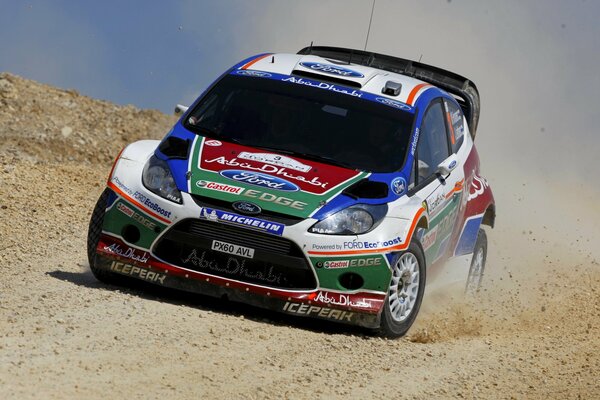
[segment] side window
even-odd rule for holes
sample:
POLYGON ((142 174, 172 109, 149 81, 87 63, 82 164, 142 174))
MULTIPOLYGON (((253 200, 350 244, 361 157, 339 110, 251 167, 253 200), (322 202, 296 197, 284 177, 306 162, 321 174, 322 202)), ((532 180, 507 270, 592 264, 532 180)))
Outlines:
POLYGON ((444 101, 446 109, 446 116, 448 124, 449 130, 450 141, 453 153, 456 153, 462 144, 464 140, 464 136, 465 130, 462 110, 457 105, 452 102, 445 99, 444 101))
POLYGON ((432 104, 426 112, 422 122, 419 140, 417 147, 418 164, 417 185, 435 173, 438 165, 450 155, 449 151, 448 140, 446 129, 444 110, 442 106, 442 102, 439 101, 432 104))

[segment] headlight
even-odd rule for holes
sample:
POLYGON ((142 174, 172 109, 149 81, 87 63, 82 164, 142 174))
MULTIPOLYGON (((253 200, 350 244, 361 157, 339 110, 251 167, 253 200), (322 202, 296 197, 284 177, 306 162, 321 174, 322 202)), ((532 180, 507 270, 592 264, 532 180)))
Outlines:
POLYGON ((177 188, 174 179, 166 162, 157 158, 154 154, 148 161, 143 169, 142 180, 145 187, 152 192, 164 198, 179 204, 182 204, 181 193, 177 188))
POLYGON ((312 226, 308 232, 323 234, 352 235, 365 233, 375 228, 380 223, 387 212, 388 208, 386 204, 382 205, 373 205, 359 204, 340 211, 328 217, 312 226))

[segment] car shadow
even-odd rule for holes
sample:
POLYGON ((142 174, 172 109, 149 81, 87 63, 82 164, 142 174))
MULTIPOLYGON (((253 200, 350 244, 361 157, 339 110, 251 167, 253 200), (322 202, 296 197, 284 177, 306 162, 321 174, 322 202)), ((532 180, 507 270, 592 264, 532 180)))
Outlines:
POLYGON ((127 286, 119 286, 102 283, 95 278, 89 269, 79 272, 64 271, 59 269, 45 273, 50 277, 77 285, 92 289, 116 291, 136 296, 151 301, 156 301, 181 306, 192 307, 202 311, 207 311, 241 317, 257 322, 271 325, 291 327, 319 333, 354 336, 369 338, 378 337, 374 331, 363 327, 341 324, 319 319, 298 317, 229 300, 225 298, 219 298, 153 285, 140 280, 131 279, 127 282, 127 286))

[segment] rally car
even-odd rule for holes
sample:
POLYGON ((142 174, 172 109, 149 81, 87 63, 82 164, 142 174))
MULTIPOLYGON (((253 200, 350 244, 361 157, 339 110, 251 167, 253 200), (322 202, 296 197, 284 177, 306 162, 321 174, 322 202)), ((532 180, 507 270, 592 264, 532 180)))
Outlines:
POLYGON ((189 107, 177 106, 182 116, 162 141, 144 140, 130 144, 118 156, 91 217, 88 235, 88 253, 91 271, 102 282, 124 284, 134 278, 154 284, 234 300, 291 314, 365 326, 392 337, 404 335, 416 318, 424 295, 426 280, 443 275, 461 278, 471 292, 481 285, 488 244, 482 225, 494 226, 495 206, 489 184, 480 174, 480 161, 473 143, 479 116, 479 95, 474 83, 456 74, 414 61, 358 50, 310 46, 295 54, 262 54, 243 61, 229 69, 189 107))

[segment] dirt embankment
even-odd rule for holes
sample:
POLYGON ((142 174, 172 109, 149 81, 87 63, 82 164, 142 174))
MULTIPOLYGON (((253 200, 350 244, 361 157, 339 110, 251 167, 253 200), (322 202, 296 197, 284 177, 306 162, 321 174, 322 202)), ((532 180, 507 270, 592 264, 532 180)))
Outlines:
POLYGON ((472 303, 461 299, 457 290, 434 293, 426 301, 415 326, 406 338, 392 341, 372 336, 363 330, 295 318, 207 298, 144 288, 123 289, 99 284, 89 272, 85 254, 85 237, 89 216, 115 156, 126 143, 142 138, 160 138, 170 127, 174 118, 155 112, 123 107, 0 73, 0 398, 143 398, 411 398, 600 398, 600 338, 600 267, 596 248, 600 218, 596 194, 579 188, 575 198, 553 191, 530 177, 513 175, 516 188, 495 187, 499 202, 498 227, 489 233, 490 252, 486 285, 481 297, 472 303), (529 220, 525 224, 522 211, 528 210, 529 220))

